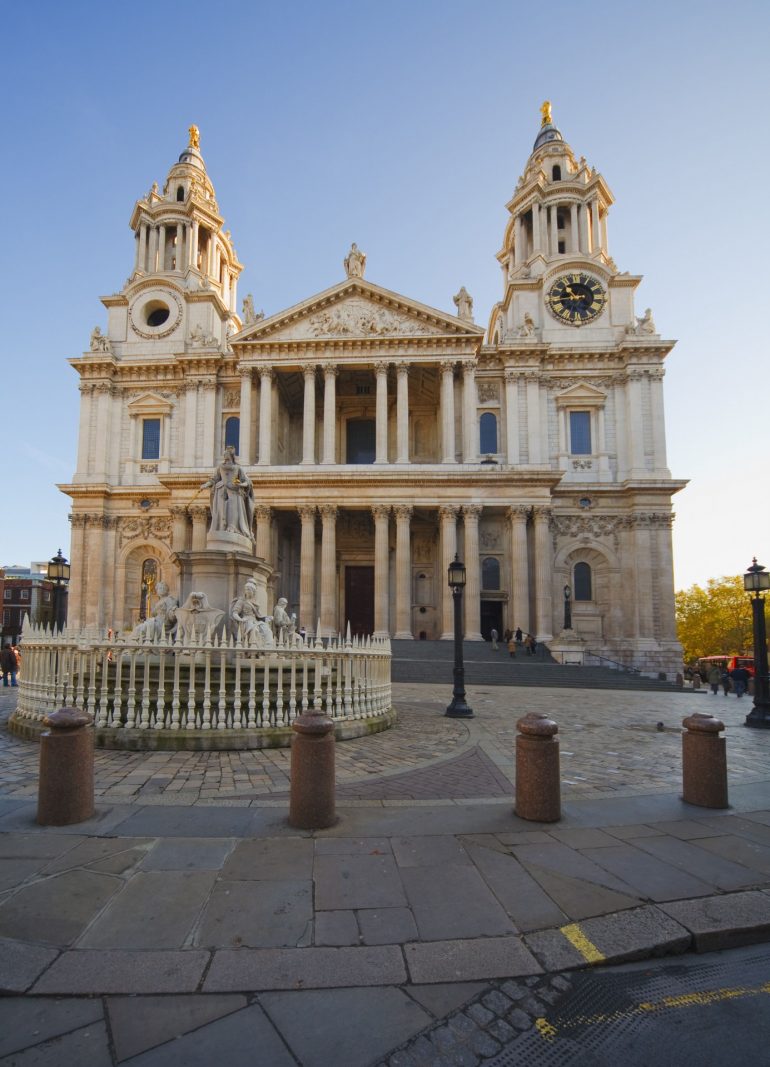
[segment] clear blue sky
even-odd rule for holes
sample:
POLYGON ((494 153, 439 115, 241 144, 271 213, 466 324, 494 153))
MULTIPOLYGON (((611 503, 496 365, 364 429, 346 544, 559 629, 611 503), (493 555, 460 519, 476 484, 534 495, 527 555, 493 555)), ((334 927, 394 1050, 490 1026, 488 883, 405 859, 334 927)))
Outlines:
POLYGON ((505 208, 537 133, 541 101, 552 100, 555 120, 574 150, 602 172, 617 198, 609 220, 610 250, 621 270, 644 274, 636 311, 651 305, 660 333, 680 341, 667 362, 666 397, 670 468, 692 484, 675 499, 676 587, 745 569, 754 553, 770 567, 767 390, 768 297, 761 279, 768 245, 767 197, 770 4, 743 0, 727 5, 710 0, 590 5, 448 0, 357 2, 118 4, 48 1, 8 7, 4 16, 2 157, 2 412, 3 498, 0 563, 27 563, 69 549, 68 500, 56 490, 75 470, 79 394, 77 376, 65 361, 86 349, 93 324, 107 324, 98 296, 118 290, 133 267, 134 243, 127 224, 134 201, 176 161, 191 121, 201 127, 201 150, 245 270, 239 288, 269 315, 343 278, 342 258, 353 240, 368 253, 368 279, 453 313, 452 296, 462 283, 474 297, 476 320, 484 325, 502 287, 496 259, 507 217, 505 208))

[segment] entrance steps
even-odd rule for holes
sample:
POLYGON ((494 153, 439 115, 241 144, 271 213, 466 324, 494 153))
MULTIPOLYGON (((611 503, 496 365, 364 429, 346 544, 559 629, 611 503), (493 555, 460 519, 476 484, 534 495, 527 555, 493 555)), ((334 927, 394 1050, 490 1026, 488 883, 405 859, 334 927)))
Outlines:
MULTIPOLYGON (((528 656, 522 647, 512 659, 503 644, 494 652, 490 642, 463 642, 463 653, 466 684, 476 685, 503 685, 650 691, 682 691, 671 682, 654 679, 627 671, 608 667, 564 665, 555 662, 546 648, 540 648, 536 656, 528 656)), ((454 641, 414 641, 392 640, 391 678, 395 682, 423 682, 452 685, 454 660, 454 641)))

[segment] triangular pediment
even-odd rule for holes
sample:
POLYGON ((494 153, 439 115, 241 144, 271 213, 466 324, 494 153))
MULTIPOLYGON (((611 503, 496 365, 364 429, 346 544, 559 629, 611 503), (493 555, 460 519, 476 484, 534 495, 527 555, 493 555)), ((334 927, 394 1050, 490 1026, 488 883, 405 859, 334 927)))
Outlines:
POLYGON ((149 391, 136 396, 125 405, 130 415, 134 416, 157 415, 167 415, 173 410, 173 404, 168 400, 157 393, 149 391))
POLYGON ((558 406, 568 405, 599 406, 605 404, 607 397, 606 393, 586 382, 579 382, 556 394, 555 401, 558 406))
POLYGON ((233 345, 257 342, 294 342, 376 340, 391 337, 452 337, 476 341, 483 337, 483 328, 445 312, 433 308, 375 285, 360 278, 351 278, 291 308, 247 326, 230 340, 233 345))

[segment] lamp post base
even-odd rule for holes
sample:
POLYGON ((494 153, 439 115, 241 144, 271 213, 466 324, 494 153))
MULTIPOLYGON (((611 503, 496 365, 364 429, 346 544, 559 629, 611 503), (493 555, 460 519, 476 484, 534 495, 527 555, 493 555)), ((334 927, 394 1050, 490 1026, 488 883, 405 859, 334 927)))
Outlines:
POLYGON ((445 712, 445 717, 469 718, 474 717, 474 711, 466 704, 464 696, 455 696, 445 712))
POLYGON ((747 715, 744 725, 748 727, 770 729, 770 706, 766 705, 755 705, 751 712, 747 715))

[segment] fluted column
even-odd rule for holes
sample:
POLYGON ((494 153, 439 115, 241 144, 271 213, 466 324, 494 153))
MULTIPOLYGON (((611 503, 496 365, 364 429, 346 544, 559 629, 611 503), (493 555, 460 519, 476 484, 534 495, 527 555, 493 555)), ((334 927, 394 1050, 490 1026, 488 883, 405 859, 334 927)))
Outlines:
POLYGON ((454 363, 450 361, 445 361, 440 364, 441 372, 441 425, 442 463, 456 463, 455 426, 454 393, 454 363))
POLYGON ((409 463, 410 459, 409 452, 409 407, 408 384, 409 365, 405 363, 399 363, 396 368, 397 382, 397 448, 396 463, 409 463))
POLYGON ((301 523, 300 576, 300 590, 299 623, 305 626, 307 632, 315 632, 316 621, 315 586, 316 509, 312 506, 299 507, 301 523))
POLYGON ((242 465, 247 466, 253 462, 253 458, 251 446, 252 436, 252 374, 251 369, 241 369, 240 405, 239 414, 240 421, 239 428, 239 458, 242 465))
POLYGON ((466 578, 466 583, 464 600, 465 614, 465 640, 478 641, 482 640, 480 628, 480 569, 479 546, 479 520, 483 509, 482 505, 463 505, 466 578))
POLYGON ((396 612, 395 639, 412 639, 412 614, 411 610, 412 588, 411 559, 410 526, 413 508, 407 505, 399 505, 394 508, 396 519, 396 612))
POLYGON ((677 635, 675 611, 674 577, 672 543, 672 534, 673 514, 661 514, 656 516, 657 550, 657 565, 655 571, 655 583, 657 587, 657 600, 660 618, 658 629, 661 639, 667 641, 677 641, 677 635))
POLYGON ((511 606, 508 619, 508 627, 514 631, 518 626, 525 632, 530 632, 529 601, 529 569, 527 535, 527 521, 530 508, 524 505, 511 506, 508 512, 511 534, 511 606))
POLYGON ((541 206, 539 202, 535 202, 532 206, 533 251, 535 253, 542 251, 541 238, 541 206))
POLYGON ((184 268, 184 223, 178 222, 176 229, 176 243, 174 261, 174 269, 181 272, 184 268))
POLYGON ((601 246, 599 201, 596 197, 591 203, 592 252, 597 252, 601 246))
POLYGON ((260 380, 260 410, 259 433, 259 446, 258 465, 267 465, 271 464, 272 438, 272 391, 273 369, 269 367, 259 368, 260 380))
POLYGON ((387 386, 388 364, 384 361, 379 361, 375 364, 376 382, 376 442, 375 463, 385 465, 388 461, 388 409, 387 386))
POLYGON ((570 203, 570 251, 574 253, 579 252, 578 214, 578 206, 576 202, 570 203))
POLYGON ((138 255, 137 266, 142 272, 146 272, 147 250, 147 225, 143 221, 140 226, 139 233, 138 255))
POLYGON ((158 271, 165 271, 166 241, 166 228, 163 224, 158 227, 158 271))
POLYGON ((173 506, 170 510, 172 518, 172 552, 179 552, 186 551, 188 547, 188 513, 186 508, 181 506, 173 506))
POLYGON ((336 545, 336 524, 338 509, 333 505, 324 505, 319 508, 322 522, 321 571, 321 600, 320 615, 322 636, 330 636, 338 631, 336 545))
POLYGON ((215 442, 217 385, 216 378, 212 376, 203 380, 201 398, 203 406, 203 424, 202 445, 204 462, 207 466, 215 461, 219 454, 215 442))
POLYGON ((256 543, 255 550, 256 556, 271 563, 271 537, 272 507, 265 505, 257 505, 255 509, 256 531, 256 543))
POLYGON ((154 225, 150 227, 149 242, 149 255, 148 272, 153 273, 157 270, 157 265, 158 231, 154 225))
POLYGON ((650 515, 636 515, 634 519, 634 559, 636 579, 636 596, 639 639, 643 641, 654 639, 653 594, 653 570, 650 515))
POLYGON ((442 562, 442 569, 438 579, 441 590, 442 618, 442 627, 441 640, 454 640, 454 610, 452 594, 447 582, 448 568, 457 553, 457 539, 456 524, 459 507, 451 505, 439 507, 442 562))
POLYGON ((374 581, 374 637, 389 637, 389 528, 390 506, 376 505, 371 508, 375 524, 375 558, 374 581))
POLYGON ((549 208, 550 222, 550 250, 552 256, 558 254, 558 206, 552 203, 549 208))
POLYGON ((303 368, 304 382, 303 428, 303 453, 302 464, 309 465, 315 465, 316 399, 315 385, 316 375, 315 366, 306 366, 303 368))
POLYGON ((72 514, 70 518, 71 528, 71 537, 70 558, 72 562, 71 577, 68 595, 68 623, 74 627, 83 626, 82 611, 84 595, 85 560, 86 544, 86 525, 85 516, 81 514, 72 514))
POLYGON ((511 465, 516 465, 520 462, 519 439, 518 394, 518 376, 515 371, 508 369, 505 372, 505 405, 506 427, 507 462, 511 465))
POLYGON ((552 639, 552 553, 550 541, 550 521, 551 513, 550 508, 539 506, 534 508, 535 597, 536 627, 536 637, 538 641, 546 641, 552 639))
POLYGON ((197 220, 193 220, 191 230, 191 237, 189 243, 189 254, 188 261, 190 267, 197 269, 199 234, 199 224, 197 220))
POLYGON ((336 378, 338 371, 337 365, 330 363, 323 364, 324 380, 323 445, 322 464, 334 464, 336 460, 336 378))
POLYGON ((475 374, 476 366, 473 360, 463 363, 463 463, 473 463, 478 462, 478 444, 477 413, 478 401, 475 374))
POLYGON ((208 507, 201 505, 196 505, 189 508, 193 526, 192 533, 192 551, 196 552, 205 550, 206 546, 209 513, 208 507))

